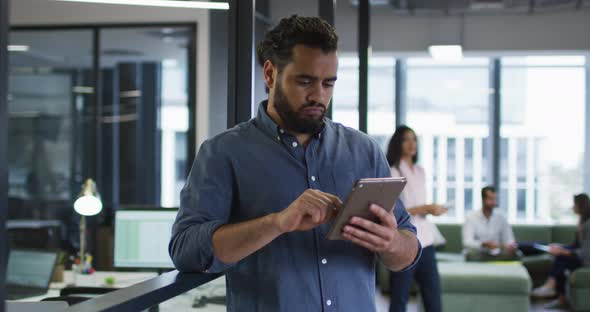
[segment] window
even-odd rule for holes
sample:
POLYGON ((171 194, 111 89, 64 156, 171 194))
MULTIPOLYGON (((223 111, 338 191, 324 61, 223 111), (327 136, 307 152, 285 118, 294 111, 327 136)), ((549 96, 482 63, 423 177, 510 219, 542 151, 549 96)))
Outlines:
POLYGON ((94 138, 93 126, 94 107, 92 101, 94 83, 91 72, 92 64, 92 32, 88 30, 57 30, 53 31, 11 31, 10 43, 16 45, 23 45, 28 47, 27 51, 10 53, 8 108, 9 121, 8 143, 11 147, 8 151, 9 191, 9 207, 8 217, 12 219, 29 219, 34 218, 59 219, 65 211, 71 211, 70 201, 77 194, 93 158, 93 146, 88 140, 94 138), (77 131, 82 128, 86 131, 77 131))
POLYGON ((428 201, 447 205, 451 208, 444 218, 462 219, 466 210, 481 208, 480 190, 486 183, 487 170, 483 169, 487 166, 486 153, 484 149, 489 133, 488 105, 489 101, 489 60, 484 58, 467 58, 458 63, 440 63, 428 58, 409 58, 407 69, 407 124, 417 132, 419 143, 419 162, 425 169, 427 177, 427 185, 428 201))
POLYGON ((65 224, 69 245, 60 246, 63 250, 77 245, 77 227, 73 220, 79 216, 72 210, 72 203, 85 179, 90 178, 96 180, 105 211, 100 217, 108 216, 110 211, 124 205, 178 206, 180 189, 184 183, 193 148, 191 112, 194 84, 190 82, 194 34, 194 26, 96 27, 13 29, 10 34, 10 44, 28 46, 24 51, 11 52, 9 74, 9 118, 8 141, 11 147, 8 151, 9 185, 9 219, 27 219, 58 220, 65 224), (100 48, 94 44, 97 35, 100 48))
MULTIPOLYGON (((385 55, 372 55, 369 60, 368 114, 367 131, 379 144, 385 150, 395 129, 395 58, 385 55)), ((351 54, 346 54, 339 57, 338 78, 333 98, 333 120, 351 128, 358 129, 359 115, 358 109, 359 91, 358 77, 359 65, 358 56, 351 54)))
POLYGON ((175 26, 173 27, 139 27, 109 28, 100 30, 101 46, 101 71, 103 75, 103 87, 108 93, 116 96, 103 97, 105 141, 103 145, 105 150, 104 157, 111 165, 104 169, 113 170, 104 176, 102 183, 113 190, 113 198, 123 205, 151 205, 169 207, 177 207, 179 203, 179 194, 185 180, 186 172, 178 169, 186 169, 189 155, 188 149, 189 117, 189 48, 193 39, 190 27, 175 26))
POLYGON ((369 60, 369 76, 368 99, 368 121, 367 126, 368 134, 376 140, 385 152, 391 137, 395 130, 395 58, 385 55, 381 56, 373 55, 369 60))
POLYGON ((545 56, 543 57, 507 57, 502 59, 502 123, 501 128, 502 146, 501 169, 501 186, 506 195, 499 198, 501 205, 506 208, 510 220, 526 220, 530 222, 541 220, 574 220, 571 208, 573 195, 583 191, 583 168, 585 121, 585 58, 581 56, 545 56))
POLYGON ((359 127, 359 112, 358 108, 359 102, 359 61, 356 54, 344 54, 339 57, 339 63, 337 75, 337 81, 334 90, 332 108, 332 119, 336 122, 341 123, 346 126, 356 129, 359 127))
MULTIPOLYGON (((499 210, 513 222, 548 221, 552 220, 571 221, 575 219, 571 210, 573 194, 583 192, 585 113, 585 58, 581 56, 551 56, 547 57, 505 57, 501 59, 501 109, 499 159, 500 169, 499 210)), ((419 139, 420 162, 426 170, 428 201, 453 206, 443 219, 462 220, 466 211, 481 208, 480 189, 491 182, 490 115, 490 61, 486 58, 464 58, 461 62, 445 63, 437 62, 429 58, 413 57, 406 59, 407 67, 406 99, 407 124, 416 131, 419 139)), ((395 124, 395 60, 385 52, 380 52, 371 58, 369 70, 369 101, 368 132, 385 150, 395 124)), ((358 127, 358 61, 355 55, 344 55, 339 74, 339 85, 334 99, 341 105, 335 110, 335 120, 353 127, 358 127)))

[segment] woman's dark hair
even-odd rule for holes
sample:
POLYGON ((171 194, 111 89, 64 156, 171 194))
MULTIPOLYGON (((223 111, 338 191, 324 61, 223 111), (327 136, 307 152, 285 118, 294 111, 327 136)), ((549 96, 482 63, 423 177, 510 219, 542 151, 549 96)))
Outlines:
POLYGON ((300 44, 313 48, 319 48, 325 53, 333 52, 337 50, 338 40, 335 30, 331 25, 324 20, 318 17, 301 17, 293 14, 291 17, 281 19, 278 25, 268 32, 266 34, 264 38, 257 46, 256 50, 258 63, 263 66, 266 60, 270 60, 274 65, 278 67, 279 73, 288 64, 292 61, 293 55, 293 49, 295 45, 300 44))
POLYGON ((580 224, 582 224, 586 222, 586 221, 590 219, 590 199, 587 194, 582 193, 574 196, 574 203, 577 207, 580 217, 580 224))
MULTIPOLYGON (((414 130, 405 125, 401 125, 396 128, 395 132, 389 142, 386 156, 390 167, 398 167, 400 160, 402 156, 402 148, 404 136, 406 132, 411 131, 416 137, 414 130)), ((412 158, 413 164, 417 163, 418 159, 418 152, 412 158)))

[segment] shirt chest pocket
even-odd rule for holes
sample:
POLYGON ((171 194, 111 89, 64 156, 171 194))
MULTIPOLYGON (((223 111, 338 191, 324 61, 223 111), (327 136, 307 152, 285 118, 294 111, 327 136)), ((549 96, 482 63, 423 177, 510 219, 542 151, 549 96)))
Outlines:
POLYGON ((356 181, 355 173, 351 170, 345 170, 337 171, 333 170, 330 178, 332 182, 334 193, 343 201, 345 201, 353 186, 356 181))
POLYGON ((235 210, 235 215, 238 220, 248 220, 266 215, 270 213, 281 211, 290 205, 306 188, 304 178, 298 178, 301 174, 286 166, 279 169, 276 167, 260 165, 260 162, 255 170, 253 165, 251 165, 252 170, 242 170, 236 174, 236 185, 237 191, 238 205, 235 210))
POLYGON ((337 153, 329 159, 324 160, 322 163, 320 173, 322 191, 330 193, 339 197, 343 201, 345 201, 354 184, 359 177, 355 170, 356 166, 354 161, 349 153, 337 153))

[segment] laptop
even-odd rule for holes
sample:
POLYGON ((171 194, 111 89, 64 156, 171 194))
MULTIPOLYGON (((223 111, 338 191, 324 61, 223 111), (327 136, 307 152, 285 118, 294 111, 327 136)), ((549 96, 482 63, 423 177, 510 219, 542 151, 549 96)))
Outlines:
POLYGON ((16 249, 10 250, 6 275, 6 299, 11 300, 21 299, 29 297, 39 296, 47 293, 56 263, 57 259, 57 252, 49 251, 26 250, 16 249))

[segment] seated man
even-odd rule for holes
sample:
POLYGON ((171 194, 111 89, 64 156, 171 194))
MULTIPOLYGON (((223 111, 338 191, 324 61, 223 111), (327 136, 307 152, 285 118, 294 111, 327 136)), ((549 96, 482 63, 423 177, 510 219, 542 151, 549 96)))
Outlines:
POLYGON ((462 229, 463 246, 467 261, 489 261, 512 260, 518 260, 519 258, 513 232, 505 217, 498 212, 493 212, 497 204, 497 196, 495 188, 491 186, 487 186, 482 189, 482 209, 473 211, 466 216, 464 225, 462 229))

